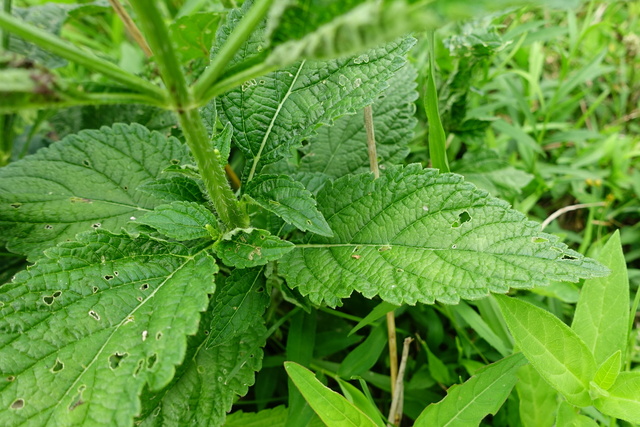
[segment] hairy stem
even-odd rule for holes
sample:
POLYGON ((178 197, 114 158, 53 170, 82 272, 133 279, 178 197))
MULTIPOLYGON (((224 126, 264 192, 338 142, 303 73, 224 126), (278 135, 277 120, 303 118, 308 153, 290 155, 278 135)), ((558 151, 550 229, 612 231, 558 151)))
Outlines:
POLYGON ((78 64, 109 77, 133 90, 147 94, 161 101, 166 97, 164 91, 149 82, 123 70, 114 63, 104 60, 89 52, 85 51, 55 35, 42 30, 32 25, 22 21, 3 11, 0 14, 0 28, 16 35, 46 50, 72 62, 78 64))
POLYGON ((206 94, 210 87, 216 83, 224 71, 224 70, 241 46, 249 37, 267 13, 273 1, 274 0, 257 0, 235 28, 211 62, 209 66, 195 83, 193 86, 193 92, 199 99, 201 95, 206 94))

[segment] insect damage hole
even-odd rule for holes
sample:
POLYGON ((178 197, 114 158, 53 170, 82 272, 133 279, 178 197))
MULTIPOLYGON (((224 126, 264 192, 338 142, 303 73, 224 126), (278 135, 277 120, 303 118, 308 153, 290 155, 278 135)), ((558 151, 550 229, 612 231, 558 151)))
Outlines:
POLYGON ((450 226, 453 228, 459 228, 463 224, 470 221, 471 217, 467 211, 464 211, 459 214, 458 219, 450 226))
POLYGON ((147 360, 147 369, 151 370, 157 361, 158 358, 156 353, 154 353, 148 357, 147 360))
POLYGON ((10 405, 11 409, 21 409, 25 406, 25 402, 24 399, 19 398, 21 399, 17 399, 10 405))
POLYGON ((89 316, 90 316, 97 321, 101 320, 99 315, 96 311, 92 310, 91 310, 88 312, 89 316))
POLYGON ((52 367, 50 371, 55 374, 63 370, 64 368, 64 363, 58 359, 56 359, 55 363, 52 367))
POLYGON ((108 360, 110 369, 114 370, 120 367, 123 361, 127 358, 129 354, 125 352, 119 353, 121 352, 115 352, 111 356, 110 355, 108 360))

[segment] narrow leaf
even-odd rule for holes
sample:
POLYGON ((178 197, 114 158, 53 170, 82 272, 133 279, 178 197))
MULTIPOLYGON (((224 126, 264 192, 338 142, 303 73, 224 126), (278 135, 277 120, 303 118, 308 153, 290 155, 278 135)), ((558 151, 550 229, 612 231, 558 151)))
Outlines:
POLYGON ((578 406, 587 406, 591 404, 591 399, 589 395, 589 384, 593 379, 597 369, 593 356, 585 344, 578 335, 554 315, 542 309, 517 299, 504 296, 496 296, 508 326, 518 346, 543 378, 564 396, 571 403, 578 406))
POLYGON ((352 426, 357 427, 373 427, 377 425, 360 410, 342 396, 325 386, 315 377, 313 373, 300 365, 292 362, 285 362, 285 370, 296 386, 319 417, 328 425, 352 426))
POLYGON ((211 237, 209 229, 217 231, 218 227, 218 223, 214 214, 203 205, 191 202, 177 202, 159 206, 135 222, 152 227, 165 236, 181 241, 191 240, 200 238, 211 237))
POLYGON ((464 319, 472 329, 476 330, 477 334, 491 345, 504 357, 512 353, 511 343, 504 340, 496 334, 480 315, 467 304, 462 301, 457 305, 452 307, 452 311, 464 319))
POLYGON ((625 420, 632 423, 640 423, 640 372, 621 372, 615 383, 607 390, 608 396, 599 398, 594 401, 594 405, 603 413, 607 415, 625 420))
POLYGON ((391 167, 377 180, 370 173, 344 177, 325 185, 318 195, 318 206, 334 233, 333 239, 311 235, 284 258, 279 267, 290 287, 296 287, 316 304, 337 305, 355 289, 370 298, 376 295, 393 304, 440 301, 453 304, 461 298, 476 299, 486 296, 490 291, 504 293, 511 287, 526 288, 545 285, 551 280, 577 281, 579 277, 592 277, 606 274, 606 269, 595 262, 569 249, 554 236, 541 233, 537 224, 529 221, 505 202, 491 197, 453 174, 439 174, 434 170, 425 170, 416 164, 405 167, 391 167))
POLYGON ((394 310, 399 307, 384 301, 379 304, 364 318, 355 326, 349 331, 349 336, 350 336, 365 326, 371 325, 372 324, 379 319, 384 316, 389 312, 394 310))
POLYGON ((604 265, 610 269, 612 273, 606 277, 590 279, 585 282, 582 288, 572 324, 572 328, 582 339, 595 356, 596 363, 601 364, 618 350, 624 355, 626 351, 630 301, 629 292, 629 284, 625 260, 621 245, 619 232, 616 231, 602 249, 598 260, 604 265))
POLYGON ((380 427, 386 427, 379 410, 371 400, 362 392, 350 383, 339 378, 336 378, 337 381, 345 398, 352 403, 363 412, 380 427))
POLYGON ((265 209, 276 214, 286 222, 295 226, 301 230, 307 231, 326 236, 332 236, 332 232, 323 216, 318 210, 312 194, 300 183, 285 175, 261 175, 247 184, 245 191, 254 201, 265 209))
POLYGON ((188 335, 197 333, 200 314, 208 305, 208 294, 214 290, 213 276, 217 269, 213 259, 204 252, 176 244, 163 243, 141 236, 136 239, 99 230, 93 233, 78 235, 79 241, 64 243, 47 251, 35 266, 18 274, 14 282, 0 287, 0 329, 0 366, 3 378, 11 378, 0 390, 0 425, 7 426, 28 424, 43 425, 52 420, 61 425, 90 424, 98 426, 130 425, 140 409, 139 394, 146 383, 151 390, 158 390, 169 383, 186 353, 188 335))
POLYGON ((117 124, 110 128, 104 127, 99 130, 90 130, 71 135, 45 149, 0 169, 0 229, 3 236, 8 239, 8 248, 13 251, 26 254, 33 258, 43 250, 61 241, 72 239, 77 233, 102 228, 118 232, 129 220, 134 220, 162 203, 161 199, 136 190, 140 184, 158 177, 164 168, 174 163, 186 163, 190 162, 186 147, 174 138, 167 138, 158 132, 151 132, 139 125, 125 125, 117 124))
POLYGON ((344 358, 337 372, 341 377, 349 379, 355 376, 361 375, 373 367, 378 360, 387 342, 386 329, 382 324, 372 329, 368 337, 344 358))
POLYGON ((266 230, 254 229, 236 229, 226 234, 222 239, 215 243, 214 248, 215 252, 226 265, 242 268, 257 266, 279 259, 294 248, 292 243, 271 235, 266 230))
POLYGON ((418 427, 425 426, 460 426, 479 425, 482 419, 489 414, 495 414, 500 408, 510 393, 517 380, 516 372, 518 368, 526 363, 525 357, 520 353, 508 357, 488 366, 473 376, 463 384, 450 387, 447 392, 447 396, 436 404, 432 404, 425 409, 416 420, 414 426, 418 427))

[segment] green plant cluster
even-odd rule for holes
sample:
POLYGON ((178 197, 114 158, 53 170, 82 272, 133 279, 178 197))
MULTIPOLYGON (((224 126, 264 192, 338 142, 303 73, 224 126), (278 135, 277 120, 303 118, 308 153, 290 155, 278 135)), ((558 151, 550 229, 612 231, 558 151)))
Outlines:
POLYGON ((631 2, 555 2, 431 0, 266 0, 83 2, 13 4, 6 0, 0 16, 0 420, 0 425, 209 426, 547 426, 640 424, 640 337, 635 319, 639 302, 640 130, 639 4, 631 2))

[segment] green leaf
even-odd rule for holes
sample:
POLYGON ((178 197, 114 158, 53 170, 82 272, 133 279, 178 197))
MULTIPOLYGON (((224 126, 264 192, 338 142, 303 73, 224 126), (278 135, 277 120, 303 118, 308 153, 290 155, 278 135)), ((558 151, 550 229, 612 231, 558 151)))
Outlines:
POLYGON ((355 376, 361 375, 372 368, 376 363, 385 348, 387 341, 386 327, 382 325, 372 328, 368 337, 345 357, 340 366, 337 373, 344 378, 350 379, 355 376))
MULTIPOLYGON (((371 104, 388 85, 387 81, 405 62, 404 55, 413 44, 413 39, 407 38, 372 50, 363 55, 366 59, 343 58, 326 62, 303 61, 264 76, 257 80, 251 80, 219 97, 219 107, 222 119, 233 124, 235 141, 247 159, 244 180, 249 181, 266 165, 290 154, 290 149, 299 146, 302 140, 314 134, 316 128, 323 124, 332 124, 335 119, 343 115, 359 112, 365 106, 371 104)), ((262 41, 263 32, 258 29, 240 52, 243 57, 236 56, 234 63, 250 59, 262 41)))
POLYGON ((569 280, 606 274, 606 270, 597 263, 569 249, 555 237, 540 232, 538 224, 528 221, 524 215, 510 208, 506 202, 493 198, 453 174, 439 174, 434 170, 425 170, 416 164, 405 167, 391 167, 377 180, 370 174, 348 176, 326 184, 317 196, 319 207, 334 233, 333 239, 312 235, 281 261, 280 268, 290 287, 296 287, 316 304, 337 305, 355 289, 370 298, 376 295, 393 304, 440 301, 446 303, 457 303, 460 298, 477 299, 486 296, 490 291, 504 293, 511 287, 528 288, 547 284, 549 280, 569 280))
POLYGON ((449 370, 445 364, 435 355, 433 353, 425 341, 419 338, 418 340, 423 348, 427 354, 428 370, 433 379, 439 383, 445 385, 451 384, 451 379, 449 370))
POLYGON ((597 427, 599 424, 592 419, 586 416, 578 414, 575 407, 569 404, 565 400, 559 404, 558 412, 555 424, 556 426, 569 427, 597 427))
POLYGON ((476 311, 463 301, 461 300, 459 304, 451 308, 453 312, 459 315, 471 328, 477 332, 479 336, 489 343, 492 346, 504 357, 512 353, 512 347, 511 343, 498 336, 485 321, 476 311))
POLYGON ((208 340, 206 344, 208 348, 225 344, 234 337, 242 333, 252 325, 257 324, 270 300, 269 295, 265 288, 265 280, 262 268, 254 268, 250 269, 234 269, 231 274, 217 290, 215 301, 212 305, 212 310, 216 315, 211 325, 208 340))
POLYGON ((162 170, 172 163, 185 163, 190 160, 186 147, 174 138, 168 138, 156 132, 151 132, 139 125, 125 125, 117 124, 111 128, 83 131, 76 135, 71 135, 31 156, 0 169, 0 231, 8 241, 8 248, 15 252, 27 254, 33 259, 43 250, 59 242, 71 239, 79 232, 101 228, 117 232, 130 221, 162 204, 162 200, 137 190, 139 185, 159 176, 162 170))
POLYGON ((589 395, 589 384, 593 379, 597 369, 593 356, 585 344, 576 333, 554 315, 542 309, 517 299, 504 296, 496 296, 497 300, 516 343, 541 376, 571 403, 577 406, 587 406, 591 404, 591 399, 589 395))
POLYGON ((171 381, 177 364, 182 363, 187 347, 187 335, 197 332, 200 314, 208 305, 208 294, 214 290, 213 275, 218 270, 212 258, 201 250, 177 244, 156 241, 144 236, 133 238, 98 230, 78 236, 78 241, 63 243, 51 249, 32 267, 18 274, 14 282, 1 287, 0 302, 0 365, 3 378, 12 378, 0 386, 0 424, 6 426, 25 424, 43 425, 52 420, 61 425, 87 424, 108 426, 130 425, 140 409, 139 394, 146 383, 151 390, 159 390, 171 381))
MULTIPOLYGON (((389 88, 372 104, 378 161, 381 167, 400 163, 409 153, 408 145, 412 138, 417 121, 414 113, 415 107, 414 102, 417 98, 416 83, 416 71, 409 63, 400 68, 389 81, 389 88)), ((333 126, 324 126, 318 129, 317 135, 309 139, 310 144, 304 147, 305 156, 301 159, 300 172, 320 172, 335 178, 351 173, 361 173, 369 170, 369 162, 363 114, 354 114, 337 119, 333 126)))
POLYGON ((593 381, 601 390, 608 390, 615 382, 620 372, 621 366, 621 352, 619 350, 613 354, 601 364, 596 373, 593 381))
POLYGON ((184 176, 171 176, 173 177, 153 180, 140 185, 137 190, 147 194, 158 199, 170 202, 176 201, 193 202, 203 204, 207 201, 198 183, 194 179, 184 176))
POLYGON ((274 408, 262 410, 256 413, 238 411, 231 414, 227 417, 224 426, 227 427, 263 427, 267 426, 274 427, 284 427, 288 416, 288 409, 283 405, 274 408))
MULTIPOLYGON (((188 352, 184 363, 179 367, 172 383, 158 393, 151 393, 145 403, 140 419, 142 427, 161 426, 178 426, 191 425, 207 427, 214 427, 225 425, 225 418, 237 396, 244 396, 254 381, 255 371, 260 370, 263 354, 264 337, 266 330, 262 317, 258 315, 253 318, 255 322, 247 325, 243 332, 237 334, 221 345, 207 349, 204 345, 210 325, 223 321, 214 310, 209 310, 203 317, 198 334, 190 339, 188 352)), ((228 296, 216 294, 213 301, 213 306, 220 306, 228 296)))
POLYGON ((219 258, 227 265, 239 268, 244 268, 262 265, 275 260, 279 259, 295 247, 292 243, 271 235, 267 230, 253 229, 235 229, 223 236, 222 239, 215 243, 214 249, 219 258))
POLYGON ((221 131, 212 136, 212 141, 215 149, 217 149, 220 153, 220 157, 225 164, 227 162, 230 155, 231 147, 231 141, 233 133, 233 129, 229 123, 221 131))
POLYGON ((360 410, 342 396, 325 386, 315 377, 313 373, 300 365, 293 362, 285 362, 284 366, 287 373, 296 386, 319 417, 328 425, 333 425, 363 427, 373 427, 377 425, 360 410))
POLYGON ((455 385, 449 388, 446 397, 436 404, 429 405, 415 421, 414 427, 429 426, 460 426, 479 425, 482 419, 489 414, 495 414, 509 395, 517 380, 516 373, 517 369, 526 363, 525 357, 519 353, 503 359, 486 367, 461 385, 455 385))
POLYGON ((594 406, 600 410, 603 414, 622 419, 632 423, 640 423, 640 372, 621 372, 616 381, 607 391, 609 395, 594 400, 594 406))
POLYGON ((350 383, 339 378, 336 379, 345 398, 363 412, 380 427, 385 427, 386 425, 379 410, 373 402, 362 392, 350 383))
POLYGON ((176 47, 176 51, 184 63, 195 59, 208 59, 220 19, 220 14, 213 12, 202 12, 183 16, 174 21, 169 28, 171 39, 176 47))
POLYGON ((349 331, 349 336, 350 336, 365 326, 371 325, 372 324, 383 316, 399 307, 384 301, 379 304, 364 318, 355 326, 349 331))
POLYGON ((593 353, 597 364, 601 364, 618 350, 625 354, 628 340, 629 310, 630 303, 629 290, 629 282, 627 274, 626 263, 622 249, 619 232, 616 231, 602 249, 598 260, 604 265, 610 269, 612 273, 606 277, 586 280, 582 288, 572 324, 572 328, 582 339, 593 353))
POLYGON ((176 201, 169 204, 159 206, 136 221, 137 223, 146 225, 154 228, 160 233, 168 237, 181 241, 191 240, 201 238, 211 237, 210 230, 218 231, 218 223, 214 214, 203 205, 191 202, 176 201))
POLYGON ((540 375, 532 365, 525 365, 520 368, 518 372, 518 382, 516 385, 519 401, 519 409, 520 419, 524 427, 553 427, 558 405, 558 394, 540 375))
POLYGON ((327 236, 333 235, 326 221, 317 208, 317 204, 311 193, 300 183, 285 175, 260 175, 246 185, 245 192, 258 204, 265 209, 276 214, 286 222, 295 226, 301 230, 327 236))

